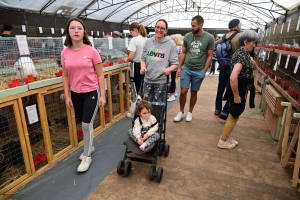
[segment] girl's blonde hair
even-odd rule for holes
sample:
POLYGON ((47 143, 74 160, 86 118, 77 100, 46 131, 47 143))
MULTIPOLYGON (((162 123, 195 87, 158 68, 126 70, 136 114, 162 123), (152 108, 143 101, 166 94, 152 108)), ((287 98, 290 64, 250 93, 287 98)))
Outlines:
POLYGON ((176 39, 177 40, 177 44, 175 45, 180 46, 184 45, 183 44, 183 38, 181 34, 174 34, 169 37, 173 40, 176 39))
POLYGON ((139 33, 142 37, 147 37, 147 32, 144 26, 143 25, 136 22, 134 22, 130 25, 129 29, 137 29, 139 33))

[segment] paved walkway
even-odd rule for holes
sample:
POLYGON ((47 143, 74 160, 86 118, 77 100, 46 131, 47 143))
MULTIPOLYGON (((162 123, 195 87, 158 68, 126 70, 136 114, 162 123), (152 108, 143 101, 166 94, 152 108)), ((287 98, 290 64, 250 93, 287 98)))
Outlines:
POLYGON ((217 143, 224 125, 213 113, 216 92, 217 88, 218 75, 206 77, 198 94, 198 100, 193 113, 193 122, 188 122, 182 121, 178 123, 173 122, 173 119, 179 110, 179 106, 178 102, 168 113, 167 118, 167 128, 166 141, 171 146, 169 156, 166 158, 162 156, 158 160, 158 166, 162 166, 164 170, 163 178, 161 183, 157 183, 155 179, 152 183, 148 178, 150 164, 142 163, 132 162, 132 174, 128 177, 119 176, 116 172, 116 169, 112 171, 90 195, 88 199, 92 200, 97 199, 122 199, 126 200, 139 199, 178 199, 182 200, 189 199, 210 199, 238 199, 295 200, 300 198, 299 188, 292 188, 290 180, 292 176, 292 169, 283 169, 280 164, 280 160, 278 155, 275 151, 278 143, 272 139, 261 112, 259 108, 260 94, 256 95, 256 109, 251 109, 247 106, 246 110, 242 115, 235 128, 232 135, 239 142, 239 146, 231 150, 223 150, 217 148, 217 143))

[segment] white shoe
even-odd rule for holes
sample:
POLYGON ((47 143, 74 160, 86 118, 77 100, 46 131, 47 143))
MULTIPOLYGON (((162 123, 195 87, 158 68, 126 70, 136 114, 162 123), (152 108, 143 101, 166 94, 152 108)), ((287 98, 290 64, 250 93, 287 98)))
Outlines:
POLYGON ((229 141, 231 143, 236 145, 237 146, 238 145, 238 141, 234 140, 232 137, 230 137, 226 140, 229 141))
POLYGON ((184 118, 184 113, 183 112, 179 112, 175 118, 174 119, 175 123, 176 122, 182 121, 180 120, 184 118))
POLYGON ((186 118, 187 123, 188 122, 192 121, 192 113, 190 112, 188 112, 186 118))
MULTIPOLYGON (((95 150, 94 146, 93 145, 91 149, 91 155, 95 150)), ((79 160, 82 160, 83 158, 83 153, 82 153, 79 158, 79 160)))
POLYGON ((174 95, 170 96, 167 100, 168 102, 175 101, 176 100, 174 95))
POLYGON ((178 96, 176 91, 174 95, 175 95, 176 98, 178 96))
POLYGON ((227 140, 228 141, 223 141, 220 139, 217 145, 219 148, 226 149, 233 149, 235 146, 235 144, 231 143, 227 140))
POLYGON ((77 169, 78 172, 84 172, 88 170, 90 165, 92 161, 91 157, 83 156, 83 158, 80 164, 77 169))
POLYGON ((129 112, 129 114, 128 112, 126 116, 129 118, 133 118, 133 114, 129 112))

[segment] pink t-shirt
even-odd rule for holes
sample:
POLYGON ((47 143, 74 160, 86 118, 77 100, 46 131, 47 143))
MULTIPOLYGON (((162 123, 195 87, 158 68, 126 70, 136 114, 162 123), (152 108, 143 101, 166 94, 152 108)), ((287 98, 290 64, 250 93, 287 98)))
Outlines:
POLYGON ((89 45, 85 45, 82 49, 75 51, 68 47, 63 50, 61 54, 61 63, 66 69, 68 73, 68 79, 70 88, 73 92, 80 93, 84 93, 92 91, 99 89, 99 84, 96 72, 93 66, 102 62, 101 58, 97 50, 89 45))

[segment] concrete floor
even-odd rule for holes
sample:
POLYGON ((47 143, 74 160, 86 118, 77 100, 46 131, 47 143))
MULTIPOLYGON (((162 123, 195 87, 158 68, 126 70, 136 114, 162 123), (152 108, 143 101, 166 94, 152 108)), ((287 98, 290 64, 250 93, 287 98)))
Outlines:
POLYGON ((260 95, 256 94, 256 109, 251 109, 247 106, 246 110, 241 117, 232 133, 232 137, 239 141, 239 145, 235 148, 231 150, 218 149, 217 143, 224 125, 213 113, 218 79, 218 75, 206 77, 202 84, 201 90, 198 94, 198 100, 193 112, 193 122, 182 121, 178 123, 173 122, 173 119, 179 110, 178 102, 167 114, 167 127, 166 140, 170 147, 170 153, 168 157, 161 156, 158 160, 158 167, 161 166, 164 170, 163 178, 161 183, 157 183, 156 178, 152 183, 148 178, 149 174, 150 164, 144 163, 132 162, 132 171, 130 177, 119 176, 114 169, 89 196, 88 200, 101 199, 131 199, 178 199, 182 200, 189 199, 199 199, 203 200, 208 199, 240 199, 293 200, 300 199, 300 192, 299 188, 291 188, 292 169, 283 169, 280 164, 280 160, 279 156, 275 151, 277 146, 277 142, 273 140, 267 127, 259 107, 260 95))

